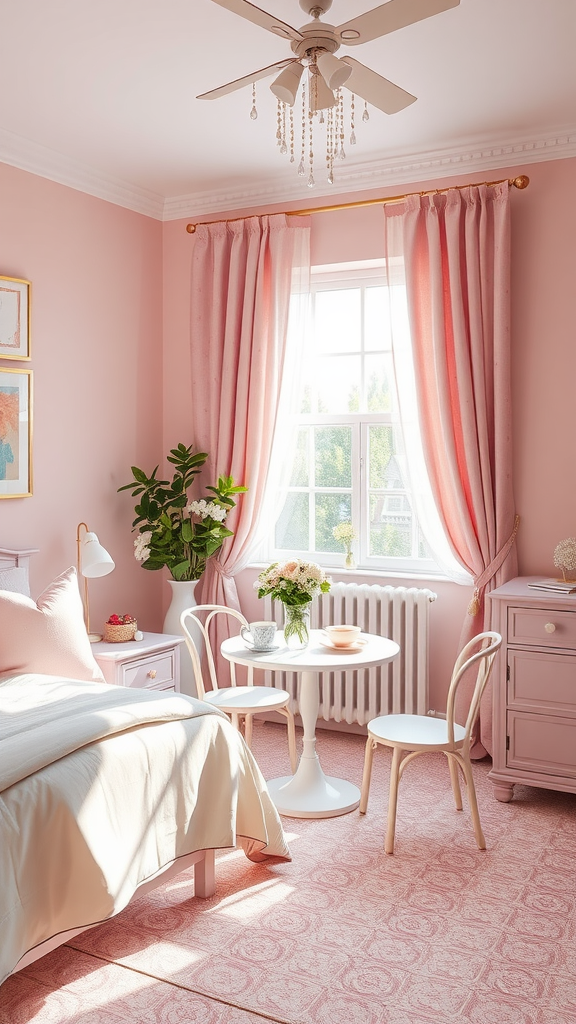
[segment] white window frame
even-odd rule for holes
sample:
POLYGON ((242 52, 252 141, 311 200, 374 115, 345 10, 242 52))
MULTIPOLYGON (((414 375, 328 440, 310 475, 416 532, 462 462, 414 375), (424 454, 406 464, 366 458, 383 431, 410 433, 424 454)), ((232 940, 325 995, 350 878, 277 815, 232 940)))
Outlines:
MULTIPOLYGON (((351 493, 351 520, 357 534, 353 547, 357 568, 380 573, 400 575, 435 576, 443 575, 437 563, 432 560, 418 557, 419 531, 415 512, 408 488, 397 492, 407 496, 412 510, 413 523, 412 534, 412 549, 410 557, 373 556, 369 554, 370 514, 370 490, 368 484, 368 441, 370 424, 395 426, 392 413, 365 413, 339 414, 301 414, 298 418, 299 427, 351 425, 352 431, 351 464, 352 462, 351 488, 339 486, 332 489, 322 486, 290 486, 287 493, 307 493, 309 497, 309 536, 310 550, 275 548, 273 529, 271 541, 271 556, 273 560, 283 561, 292 557, 315 561, 329 568, 343 567, 344 551, 327 552, 314 550, 314 496, 318 493, 351 493)), ((311 275, 311 290, 313 297, 317 292, 358 287, 364 289, 371 286, 387 286, 384 259, 355 263, 312 267, 311 275)), ((392 496, 392 491, 379 489, 383 495, 392 496)), ((362 301, 362 316, 365 307, 362 301)), ((313 322, 310 331, 313 337, 313 322)))

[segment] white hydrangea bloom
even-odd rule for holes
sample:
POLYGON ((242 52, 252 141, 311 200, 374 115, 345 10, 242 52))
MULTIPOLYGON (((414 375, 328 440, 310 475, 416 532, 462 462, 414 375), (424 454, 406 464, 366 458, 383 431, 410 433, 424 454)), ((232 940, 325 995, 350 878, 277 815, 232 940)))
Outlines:
POLYGON ((134 541, 134 554, 136 559, 141 562, 146 561, 150 554, 150 549, 148 546, 152 537, 152 531, 143 531, 138 535, 134 541))
POLYGON ((200 499, 189 503, 186 510, 189 515, 195 515, 201 519, 211 518, 219 522, 223 522, 227 514, 227 510, 216 503, 200 499))

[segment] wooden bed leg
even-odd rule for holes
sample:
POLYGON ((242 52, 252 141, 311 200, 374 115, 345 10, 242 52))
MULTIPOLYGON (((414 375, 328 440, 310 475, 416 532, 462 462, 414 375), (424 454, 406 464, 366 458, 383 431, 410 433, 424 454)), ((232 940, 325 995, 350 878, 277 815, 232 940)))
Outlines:
POLYGON ((215 891, 215 850, 206 850, 203 858, 194 865, 194 893, 196 897, 205 898, 211 897, 215 891))

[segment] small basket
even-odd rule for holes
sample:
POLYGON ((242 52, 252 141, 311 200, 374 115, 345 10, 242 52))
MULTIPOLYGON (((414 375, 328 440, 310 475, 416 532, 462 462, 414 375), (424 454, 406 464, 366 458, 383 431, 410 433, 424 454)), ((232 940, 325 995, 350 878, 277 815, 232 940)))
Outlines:
POLYGON ((104 641, 112 643, 120 643, 133 640, 138 627, 136 622, 118 625, 104 623, 104 641))

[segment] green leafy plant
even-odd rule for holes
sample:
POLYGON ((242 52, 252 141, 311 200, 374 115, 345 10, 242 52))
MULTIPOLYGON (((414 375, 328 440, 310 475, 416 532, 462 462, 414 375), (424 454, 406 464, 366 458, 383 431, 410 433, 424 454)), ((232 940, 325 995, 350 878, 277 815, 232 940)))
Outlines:
POLYGON ((119 492, 127 490, 140 499, 135 506, 136 517, 131 525, 139 532, 134 542, 134 556, 147 570, 159 570, 166 566, 174 580, 198 580, 205 569, 207 560, 220 549, 225 539, 234 534, 224 524, 229 513, 237 504, 232 496, 248 490, 245 486, 235 484, 232 477, 219 476, 216 486, 207 486, 208 497, 189 501, 188 490, 209 456, 206 452, 193 452, 192 446, 179 445, 171 450, 166 460, 175 467, 172 481, 157 479, 158 465, 150 476, 142 469, 132 466, 133 481, 117 489, 119 492))

